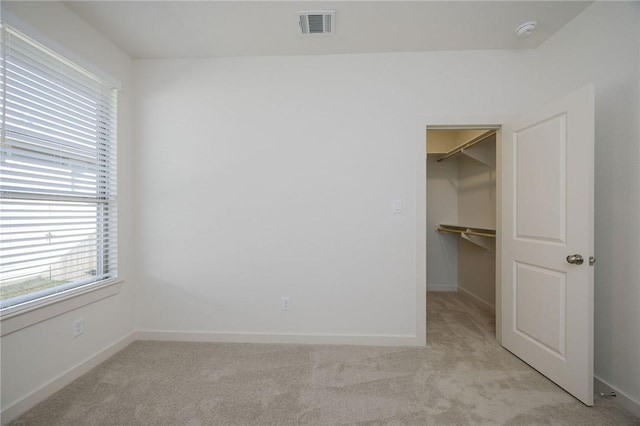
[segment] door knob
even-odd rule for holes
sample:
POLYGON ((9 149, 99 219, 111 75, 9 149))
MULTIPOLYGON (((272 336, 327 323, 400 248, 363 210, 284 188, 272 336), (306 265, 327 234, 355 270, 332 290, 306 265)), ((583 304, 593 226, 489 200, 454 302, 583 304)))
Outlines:
POLYGON ((579 254, 573 254, 575 255, 570 255, 566 257, 567 262, 571 264, 581 265, 584 262, 584 258, 579 254))

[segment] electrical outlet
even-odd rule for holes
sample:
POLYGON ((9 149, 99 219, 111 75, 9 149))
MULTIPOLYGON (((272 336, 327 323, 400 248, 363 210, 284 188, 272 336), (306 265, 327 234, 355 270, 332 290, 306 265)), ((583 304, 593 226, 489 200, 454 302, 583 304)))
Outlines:
POLYGON ((72 326, 72 333, 73 337, 76 337, 84 333, 84 320, 83 318, 79 318, 75 320, 74 319, 72 326))
POLYGON ((291 300, 290 302, 290 297, 282 297, 281 302, 281 307, 282 311, 288 311, 290 310, 290 306, 291 300))

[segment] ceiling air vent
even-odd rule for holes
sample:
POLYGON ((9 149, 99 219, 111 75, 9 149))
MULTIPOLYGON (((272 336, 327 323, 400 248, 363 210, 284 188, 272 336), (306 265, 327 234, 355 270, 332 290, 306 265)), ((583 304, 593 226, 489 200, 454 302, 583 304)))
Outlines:
POLYGON ((297 12, 301 34, 335 34, 335 10, 317 10, 315 11, 305 11, 297 12))

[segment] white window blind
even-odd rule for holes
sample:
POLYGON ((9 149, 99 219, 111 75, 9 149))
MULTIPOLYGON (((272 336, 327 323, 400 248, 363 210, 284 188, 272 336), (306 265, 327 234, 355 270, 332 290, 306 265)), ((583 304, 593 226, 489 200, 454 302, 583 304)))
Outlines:
POLYGON ((116 210, 116 90, 108 84, 8 26, 2 24, 1 81, 0 217, 0 308, 4 310, 82 287, 93 285, 117 278, 116 210))

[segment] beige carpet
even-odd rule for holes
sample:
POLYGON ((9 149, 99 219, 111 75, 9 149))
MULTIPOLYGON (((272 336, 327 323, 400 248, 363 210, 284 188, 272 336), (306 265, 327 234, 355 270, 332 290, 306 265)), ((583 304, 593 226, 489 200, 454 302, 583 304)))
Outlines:
POLYGON ((499 346, 495 340, 493 319, 451 293, 429 293, 428 348, 405 348, 338 346, 136 342, 43 402, 13 423, 19 425, 254 425, 340 424, 483 425, 640 425, 640 419, 616 406, 612 400, 598 398, 594 407, 586 407, 499 346))

